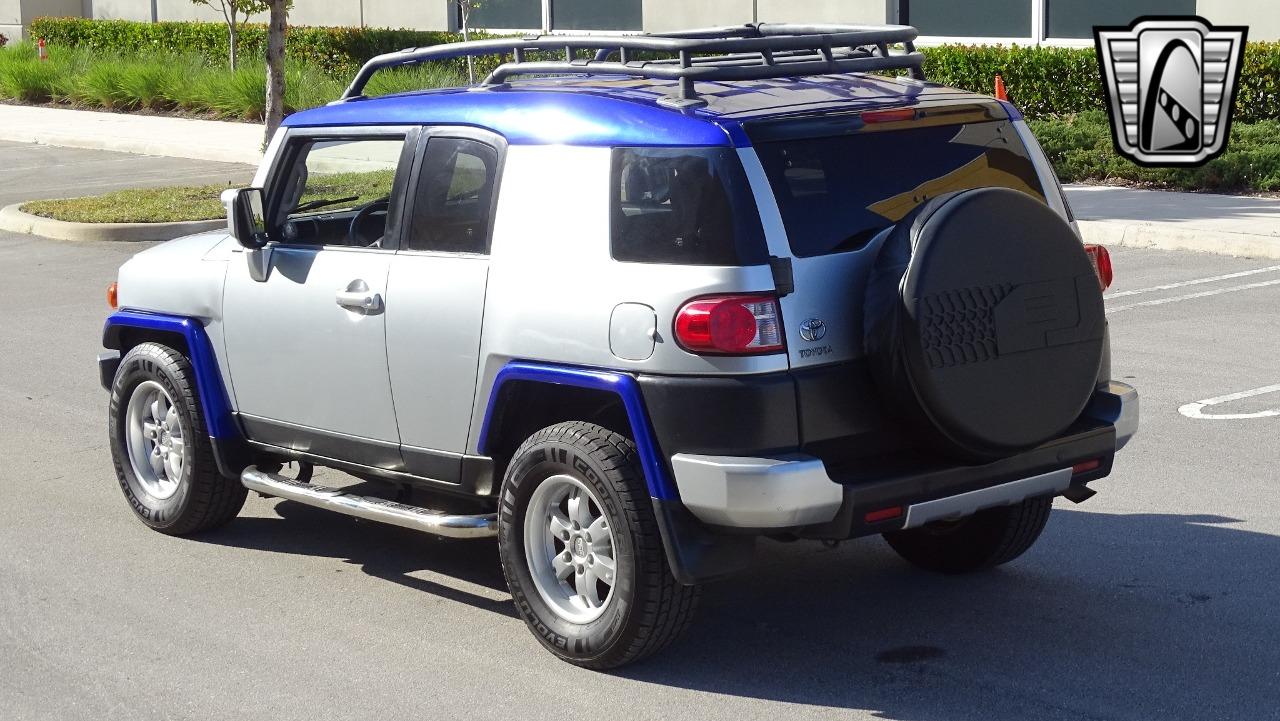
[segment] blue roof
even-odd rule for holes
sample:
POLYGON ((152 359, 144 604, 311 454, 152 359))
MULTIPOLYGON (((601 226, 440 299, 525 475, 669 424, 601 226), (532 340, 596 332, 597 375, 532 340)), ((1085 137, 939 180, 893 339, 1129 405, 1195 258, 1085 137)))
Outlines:
POLYGON ((483 127, 504 136, 510 144, 737 146, 750 145, 740 125, 748 121, 793 115, 911 105, 926 99, 978 97, 966 92, 902 78, 855 75, 830 75, 799 78, 698 84, 699 96, 708 102, 705 106, 682 110, 658 104, 661 98, 675 94, 674 82, 611 76, 541 78, 484 88, 428 90, 338 103, 292 114, 283 124, 293 127, 416 124, 450 124, 483 127))

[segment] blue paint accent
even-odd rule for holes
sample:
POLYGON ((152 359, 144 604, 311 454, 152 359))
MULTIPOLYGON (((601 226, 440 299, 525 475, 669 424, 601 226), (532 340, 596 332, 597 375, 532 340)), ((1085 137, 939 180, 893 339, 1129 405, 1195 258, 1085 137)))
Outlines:
POLYGON ((1006 101, 999 101, 1000 105, 1006 110, 1009 115, 1009 119, 1013 121, 1024 120, 1024 117, 1020 110, 1010 102, 1006 101))
POLYGON ((630 425, 650 495, 654 498, 665 500, 678 499, 678 493, 659 451, 637 381, 630 375, 621 372, 529 362, 511 362, 500 370, 493 384, 480 434, 478 447, 481 454, 489 455, 488 442, 489 432, 500 390, 506 382, 517 380, 573 386, 616 393, 621 399, 630 425))
POLYGON ((196 378, 197 390, 205 418, 206 429, 211 437, 217 439, 237 439, 242 436, 233 416, 212 345, 203 326, 198 320, 189 317, 120 309, 107 318, 104 328, 104 345, 111 347, 119 346, 114 340, 121 328, 135 328, 147 330, 177 333, 185 338, 191 365, 196 378))
POLYGON ((676 93, 674 82, 609 76, 535 78, 482 89, 436 89, 348 101, 294 113, 283 124, 296 128, 363 125, 457 124, 485 128, 504 136, 510 144, 564 144, 594 146, 749 146, 739 123, 797 115, 897 107, 933 99, 990 100, 965 91, 885 77, 860 75, 828 75, 803 78, 697 84, 699 95, 708 105, 678 110, 658 103, 676 93))

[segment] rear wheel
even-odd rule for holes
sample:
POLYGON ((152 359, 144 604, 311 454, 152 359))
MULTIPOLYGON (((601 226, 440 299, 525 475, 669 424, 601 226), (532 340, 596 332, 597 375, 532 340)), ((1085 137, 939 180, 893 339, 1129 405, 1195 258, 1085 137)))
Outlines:
POLYGON ((109 415, 110 446, 119 484, 133 511, 144 524, 165 534, 184 535, 224 525, 236 516, 246 499, 246 490, 240 483, 224 478, 217 469, 197 395, 194 374, 187 359, 177 350, 155 343, 142 343, 130 350, 121 361, 112 386, 109 415))
POLYGON ((1052 506, 1052 497, 1027 499, 1015 505, 986 509, 958 521, 939 521, 917 528, 884 534, 885 541, 902 557, 916 566, 940 573, 958 574, 991 568, 1012 561, 1028 550, 1038 538, 1046 525, 1052 506))
POLYGON ((597 669, 614 668, 640 659, 665 647, 685 630, 696 606, 699 589, 677 583, 669 569, 634 444, 625 437, 590 423, 568 422, 548 427, 531 436, 516 452, 504 476, 499 517, 499 545, 504 574, 520 615, 544 646, 560 658, 580 666, 597 669))

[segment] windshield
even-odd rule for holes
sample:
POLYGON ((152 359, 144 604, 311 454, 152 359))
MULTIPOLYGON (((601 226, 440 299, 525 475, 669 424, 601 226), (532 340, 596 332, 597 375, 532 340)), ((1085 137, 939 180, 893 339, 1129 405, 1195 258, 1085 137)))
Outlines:
POLYGON ((991 186, 1016 189, 1044 201, 1044 195, 1033 163, 1010 121, 999 120, 875 132, 867 131, 831 137, 788 139, 754 143, 775 195, 794 255, 811 256, 854 250, 864 246, 881 231, 897 222, 925 200, 948 192, 991 186))

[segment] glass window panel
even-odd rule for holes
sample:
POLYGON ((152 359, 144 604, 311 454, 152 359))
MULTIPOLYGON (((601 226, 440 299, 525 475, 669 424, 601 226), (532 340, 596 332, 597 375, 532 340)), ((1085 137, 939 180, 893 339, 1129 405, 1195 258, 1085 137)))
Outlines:
POLYGON ((542 5, 540 0, 484 0, 470 14, 469 24, 471 28, 483 29, 487 28, 510 29, 538 29, 542 27, 542 5))
POLYGON ((975 0, 964 2, 953 0, 912 0, 909 4, 909 23, 918 28, 921 35, 935 36, 1031 38, 1031 0, 975 0))
POLYGON ((561 30, 640 30, 642 26, 642 0, 552 0, 552 16, 554 29, 561 30))
POLYGON ((1094 25, 1127 26, 1135 18, 1145 15, 1194 15, 1196 11, 1196 0, 1047 0, 1047 37, 1064 38, 1093 38, 1092 29, 1094 25))

